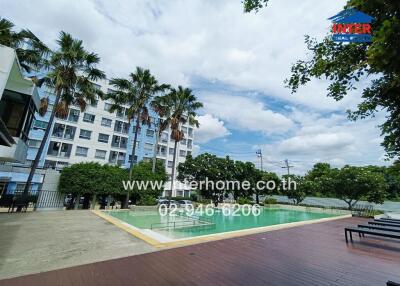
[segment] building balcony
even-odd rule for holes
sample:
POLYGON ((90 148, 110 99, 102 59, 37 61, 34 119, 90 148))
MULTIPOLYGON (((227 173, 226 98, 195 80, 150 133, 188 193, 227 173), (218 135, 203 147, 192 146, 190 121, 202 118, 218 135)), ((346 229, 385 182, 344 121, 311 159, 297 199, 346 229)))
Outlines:
POLYGON ((27 155, 27 143, 29 131, 34 117, 34 113, 38 110, 40 102, 39 94, 35 85, 30 79, 24 77, 14 49, 0 45, 0 160, 7 161, 24 163, 27 155))
POLYGON ((28 147, 25 141, 20 138, 14 137, 13 138, 15 144, 13 144, 9 147, 4 146, 0 146, 0 161, 10 161, 14 162, 25 163, 28 147))

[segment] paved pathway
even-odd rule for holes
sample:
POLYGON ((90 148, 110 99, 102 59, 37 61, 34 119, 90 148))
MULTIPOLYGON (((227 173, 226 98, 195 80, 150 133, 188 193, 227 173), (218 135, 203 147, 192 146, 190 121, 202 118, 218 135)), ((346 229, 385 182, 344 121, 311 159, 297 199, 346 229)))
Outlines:
POLYGON ((154 251, 155 249, 144 242, 125 232, 88 211, 48 211, 25 213, 0 213, 0 279, 45 271, 110 259, 134 255, 154 251))

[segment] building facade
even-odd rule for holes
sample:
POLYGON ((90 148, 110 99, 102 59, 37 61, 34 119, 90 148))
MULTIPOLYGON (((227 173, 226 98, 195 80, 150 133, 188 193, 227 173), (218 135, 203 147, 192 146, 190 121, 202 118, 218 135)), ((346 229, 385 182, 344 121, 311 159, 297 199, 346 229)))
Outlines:
MULTIPOLYGON (((132 151, 135 125, 129 122, 124 111, 110 113, 111 102, 98 99, 96 102, 88 105, 85 111, 81 112, 78 107, 71 106, 65 118, 56 117, 52 127, 39 164, 40 168, 57 170, 69 165, 81 162, 97 162, 101 164, 107 164, 118 165, 128 169, 132 158, 132 151)), ((49 86, 44 86, 38 90, 40 97, 49 97, 48 111, 43 117, 36 113, 29 135, 27 161, 27 165, 31 164, 35 157, 45 132, 55 99, 54 91, 49 86)), ((153 157, 156 138, 157 116, 150 108, 151 126, 144 125, 140 128, 138 136, 134 162, 145 161, 151 161, 153 157)), ((162 133, 159 139, 159 151, 156 158, 164 163, 169 179, 171 179, 174 141, 170 137, 170 129, 162 133)), ((185 162, 186 156, 192 153, 194 135, 194 130, 192 126, 186 125, 182 127, 185 137, 178 145, 176 163, 185 162)), ((172 191, 172 196, 190 196, 190 190, 180 185, 172 191)), ((95 83, 96 87, 107 93, 111 87, 106 79, 95 83)), ((37 188, 34 183, 33 188, 37 188)))
MULTIPOLYGON (((40 102, 39 94, 37 88, 31 79, 25 77, 18 60, 17 55, 14 49, 0 45, 0 162, 2 162, 0 169, 0 196, 10 188, 16 188, 17 182, 26 179, 28 175, 13 172, 10 164, 15 163, 24 164, 27 158, 29 133, 34 115, 38 109, 40 102)), ((36 175, 33 179, 35 183, 41 183, 41 177, 36 175)))

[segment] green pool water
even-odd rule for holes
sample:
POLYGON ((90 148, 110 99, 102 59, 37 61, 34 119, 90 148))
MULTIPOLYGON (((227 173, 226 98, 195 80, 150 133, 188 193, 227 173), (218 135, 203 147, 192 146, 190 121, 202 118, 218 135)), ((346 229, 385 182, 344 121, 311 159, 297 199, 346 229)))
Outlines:
POLYGON ((199 227, 187 227, 167 228, 159 229, 154 226, 167 224, 172 225, 174 221, 178 225, 182 224, 187 225, 181 222, 188 219, 184 216, 162 216, 156 211, 109 211, 108 214, 140 229, 150 229, 153 225, 153 230, 170 238, 186 238, 225 232, 248 229, 253 228, 295 222, 319 219, 337 216, 338 214, 319 212, 315 212, 275 208, 261 208, 260 215, 256 216, 252 214, 245 216, 242 213, 237 216, 232 215, 228 216, 223 215, 222 211, 217 210, 212 216, 201 215, 208 218, 213 224, 199 227))

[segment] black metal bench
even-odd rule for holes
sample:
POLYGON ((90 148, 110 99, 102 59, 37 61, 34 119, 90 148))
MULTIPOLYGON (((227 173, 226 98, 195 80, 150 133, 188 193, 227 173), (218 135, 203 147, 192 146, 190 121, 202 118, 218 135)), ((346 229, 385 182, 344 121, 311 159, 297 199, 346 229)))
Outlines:
POLYGON ((391 223, 382 222, 376 221, 372 221, 368 222, 368 224, 375 225, 387 226, 394 227, 400 227, 400 225, 399 224, 391 223))
POLYGON ((400 232, 400 228, 392 227, 388 226, 372 225, 365 225, 359 224, 358 227, 361 228, 366 228, 371 229, 382 230, 396 232, 400 232))
POLYGON ((349 232, 350 240, 353 241, 352 234, 354 232, 359 234, 359 236, 367 234, 370 235, 380 236, 390 238, 400 239, 400 233, 398 232, 389 231, 375 230, 363 228, 353 227, 349 227, 345 228, 345 234, 346 244, 348 241, 348 234, 349 232))
POLYGON ((374 219, 374 221, 378 221, 383 222, 393 223, 400 224, 400 220, 385 218, 381 218, 379 219, 374 219))
POLYGON ((389 281, 388 281, 386 285, 389 286, 400 286, 400 284, 395 282, 389 281))

